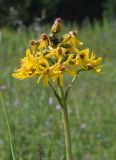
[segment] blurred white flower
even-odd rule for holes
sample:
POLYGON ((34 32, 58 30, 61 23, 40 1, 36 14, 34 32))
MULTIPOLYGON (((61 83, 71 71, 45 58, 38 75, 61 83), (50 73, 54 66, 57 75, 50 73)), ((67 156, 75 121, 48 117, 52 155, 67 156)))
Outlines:
POLYGON ((56 110, 58 111, 62 108, 61 107, 58 103, 56 106, 56 110))
POLYGON ((49 105, 52 105, 53 103, 53 97, 49 97, 48 102, 49 105))
POLYGON ((83 123, 83 124, 80 125, 80 128, 83 129, 87 128, 87 125, 83 123))
POLYGON ((0 91, 6 90, 6 85, 0 85, 0 91))

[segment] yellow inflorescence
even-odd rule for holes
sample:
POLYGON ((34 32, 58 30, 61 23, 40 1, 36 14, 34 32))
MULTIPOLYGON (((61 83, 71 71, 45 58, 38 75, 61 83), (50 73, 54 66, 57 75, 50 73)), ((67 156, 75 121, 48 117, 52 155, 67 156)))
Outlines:
POLYGON ((58 34, 61 30, 62 26, 62 20, 59 18, 57 18, 54 23, 51 30, 51 33, 48 35, 44 33, 41 35, 39 40, 31 40, 30 43, 30 50, 29 47, 26 51, 26 56, 21 60, 21 64, 20 69, 17 70, 11 75, 15 78, 23 79, 27 78, 31 78, 37 76, 38 76, 37 84, 42 78, 45 86, 46 84, 47 86, 49 79, 54 80, 52 81, 57 83, 58 79, 62 87, 63 85, 63 77, 64 73, 65 73, 73 77, 77 76, 78 72, 76 71, 80 69, 85 71, 91 70, 95 70, 96 72, 100 72, 102 67, 100 64, 102 60, 102 58, 100 57, 96 59, 95 57, 96 57, 94 53, 92 52, 90 56, 90 52, 88 48, 81 51, 77 48, 78 46, 83 44, 77 37, 77 32, 75 31, 71 31, 60 38, 57 37, 57 32, 58 34))

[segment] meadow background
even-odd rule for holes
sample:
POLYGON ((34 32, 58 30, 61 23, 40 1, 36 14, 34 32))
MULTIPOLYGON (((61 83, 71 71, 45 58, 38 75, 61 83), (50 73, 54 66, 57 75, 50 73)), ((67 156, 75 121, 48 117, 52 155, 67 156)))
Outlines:
MULTIPOLYGON (((28 45, 29 40, 38 38, 41 32, 49 33, 51 25, 47 23, 44 25, 39 25, 33 28, 32 26, 28 27, 21 26, 17 28, 1 23, 0 34, 0 90, 2 94, 7 112, 13 139, 13 146, 18 160, 39 160, 39 153, 41 156, 41 160, 66 160, 65 156, 64 139, 62 117, 60 108, 52 92, 49 87, 44 88, 41 82, 38 86, 36 82, 37 79, 30 79, 21 81, 12 78, 11 74, 19 65, 19 61, 25 54, 25 50, 28 45)), ((64 27, 62 33, 65 33, 76 28, 79 31, 78 36, 81 41, 84 42, 84 48, 88 47, 95 52, 98 56, 102 56, 104 65, 103 72, 99 76, 91 72, 81 72, 74 84, 69 95, 68 104, 72 144, 73 155, 75 160, 116 160, 116 104, 116 68, 115 70, 116 62, 116 23, 115 19, 104 18, 101 20, 95 20, 92 23, 86 20, 80 25, 75 22, 68 21, 64 27)), ((2 108, 0 101, 0 160, 12 160, 12 158, 9 143, 9 137, 2 108)), ((114 14, 108 11, 109 15, 113 17, 114 14)), ((108 1, 106 6, 110 6, 108 1)))

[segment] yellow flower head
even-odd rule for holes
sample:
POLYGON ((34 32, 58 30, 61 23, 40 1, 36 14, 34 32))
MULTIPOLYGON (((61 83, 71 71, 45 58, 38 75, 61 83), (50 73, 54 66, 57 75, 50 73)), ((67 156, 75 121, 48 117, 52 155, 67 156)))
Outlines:
POLYGON ((27 78, 31 78, 37 75, 38 73, 38 69, 37 71, 38 65, 37 66, 36 61, 35 57, 31 54, 30 49, 27 49, 26 52, 26 57, 24 57, 21 61, 21 65, 20 69, 17 70, 11 75, 15 78, 23 79, 27 78))
POLYGON ((54 23, 52 27, 51 32, 49 35, 43 33, 38 40, 31 40, 30 43, 30 50, 29 47, 26 51, 26 55, 21 61, 21 65, 19 69, 15 71, 12 75, 15 78, 23 79, 27 78, 38 77, 37 83, 38 81, 38 84, 42 78, 45 86, 47 85, 49 81, 53 81, 55 83, 59 82, 63 87, 64 81, 64 74, 68 74, 69 76, 74 77, 78 76, 78 71, 81 70, 87 71, 91 70, 95 70, 96 72, 100 72, 102 67, 101 64, 102 58, 100 57, 96 58, 96 56, 94 52, 90 53, 89 49, 79 50, 78 47, 79 46, 83 44, 77 37, 77 32, 75 31, 71 31, 68 33, 62 36, 61 38, 57 37, 57 32, 58 34, 61 30, 62 26, 62 20, 59 18, 57 18, 54 23))
POLYGON ((102 67, 100 64, 102 60, 102 57, 97 58, 96 60, 95 58, 96 56, 94 52, 93 51, 91 55, 89 55, 89 49, 85 49, 78 54, 79 64, 80 68, 82 68, 84 70, 92 70, 92 69, 96 71, 96 72, 100 72, 102 67))
POLYGON ((83 43, 79 41, 79 39, 75 36, 77 36, 77 32, 75 31, 70 31, 69 33, 64 35, 63 37, 62 44, 70 45, 72 47, 77 47, 77 45, 83 45, 83 43))

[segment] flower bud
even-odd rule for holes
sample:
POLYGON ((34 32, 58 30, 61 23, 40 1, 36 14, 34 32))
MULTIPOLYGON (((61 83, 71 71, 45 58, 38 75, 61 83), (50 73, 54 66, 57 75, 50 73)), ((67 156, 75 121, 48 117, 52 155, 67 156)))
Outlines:
POLYGON ((61 31, 62 25, 62 19, 61 18, 57 18, 54 23, 52 27, 51 32, 54 34, 56 34, 61 31))

